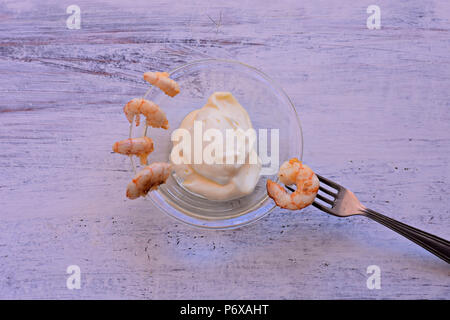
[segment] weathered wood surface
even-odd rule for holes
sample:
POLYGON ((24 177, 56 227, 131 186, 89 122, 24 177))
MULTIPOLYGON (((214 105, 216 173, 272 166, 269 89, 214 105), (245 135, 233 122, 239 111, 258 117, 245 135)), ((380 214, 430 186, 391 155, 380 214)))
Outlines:
POLYGON ((363 218, 339 219, 309 208, 300 213, 277 210, 254 225, 231 231, 204 231, 181 225, 157 210, 149 201, 126 201, 123 189, 130 176, 128 159, 110 154, 111 143, 129 129, 120 108, 131 97, 141 95, 147 86, 139 78, 147 69, 167 69, 203 57, 231 58, 254 65, 271 75, 290 95, 301 117, 305 142, 304 160, 319 172, 349 187, 370 207, 442 237, 450 238, 449 199, 450 179, 450 88, 450 6, 447 1, 377 1, 382 13, 382 30, 366 29, 366 4, 353 1, 229 1, 214 5, 210 1, 162 2, 152 1, 76 2, 81 8, 81 30, 66 29, 66 7, 72 3, 56 1, 7 1, 0 3, 0 220, 0 298, 162 298, 166 299, 189 298, 407 298, 450 298, 449 265, 389 230, 363 218), (382 269, 382 290, 366 289, 366 268, 374 263, 382 269), (73 264, 81 266, 82 290, 66 289, 66 266, 73 264))

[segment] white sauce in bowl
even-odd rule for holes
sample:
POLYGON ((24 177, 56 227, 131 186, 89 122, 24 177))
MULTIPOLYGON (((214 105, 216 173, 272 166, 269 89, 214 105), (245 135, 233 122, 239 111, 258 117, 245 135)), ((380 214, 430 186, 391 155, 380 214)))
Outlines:
POLYGON ((253 129, 252 124, 247 112, 229 92, 215 92, 209 98, 206 104, 201 108, 190 112, 182 121, 179 128, 189 132, 190 140, 187 145, 186 137, 180 140, 175 139, 173 148, 170 156, 177 176, 182 179, 182 185, 190 191, 211 200, 230 200, 244 196, 252 192, 259 179, 261 168, 261 161, 256 152, 256 134, 253 129), (248 133, 254 133, 254 139, 250 139, 248 133), (202 136, 197 140, 199 129, 202 136), (230 141, 234 141, 234 145, 230 146, 230 141), (236 136, 230 140, 230 135, 236 136), (180 158, 184 159, 180 165, 180 158), (216 137, 222 137, 221 141, 216 137), (212 155, 208 160, 208 155, 212 155))

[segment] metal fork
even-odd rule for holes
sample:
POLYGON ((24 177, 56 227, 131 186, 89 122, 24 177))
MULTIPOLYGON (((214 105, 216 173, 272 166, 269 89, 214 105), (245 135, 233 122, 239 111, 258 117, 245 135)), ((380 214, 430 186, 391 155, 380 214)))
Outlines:
POLYGON ((319 192, 316 197, 324 204, 314 201, 313 206, 325 212, 338 217, 346 217, 356 215, 362 215, 376 221, 409 239, 450 264, 450 242, 444 239, 420 230, 388 217, 374 211, 362 205, 353 192, 340 185, 317 174, 320 182, 320 191, 329 196, 328 198, 319 192))

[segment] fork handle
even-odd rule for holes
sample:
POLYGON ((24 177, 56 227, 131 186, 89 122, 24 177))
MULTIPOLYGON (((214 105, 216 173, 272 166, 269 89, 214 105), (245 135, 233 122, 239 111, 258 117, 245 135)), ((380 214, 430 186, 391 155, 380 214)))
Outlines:
POLYGON ((367 208, 363 210, 363 214, 367 217, 393 230, 419 245, 443 260, 450 264, 450 242, 444 239, 423 231, 415 228, 393 219, 383 215, 370 209, 367 208))

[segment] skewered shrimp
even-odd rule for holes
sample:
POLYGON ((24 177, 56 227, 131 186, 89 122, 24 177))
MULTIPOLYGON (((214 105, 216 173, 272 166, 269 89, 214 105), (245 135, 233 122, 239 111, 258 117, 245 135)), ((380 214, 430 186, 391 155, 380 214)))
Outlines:
POLYGON ((157 86, 159 88, 168 95, 168 96, 173 97, 179 93, 180 89, 178 83, 173 80, 169 78, 169 74, 166 72, 146 72, 143 77, 145 78, 143 79, 153 85, 157 86))
POLYGON ((266 185, 268 194, 275 202, 279 207, 291 210, 299 210, 311 204, 314 200, 319 189, 319 180, 311 168, 304 164, 296 158, 293 158, 288 161, 284 162, 280 168, 278 176, 281 182, 286 185, 291 185, 295 183, 297 187, 296 191, 289 194, 286 190, 277 183, 267 179, 267 185, 266 185))
POLYGON ((165 114, 158 105, 148 100, 140 98, 134 98, 126 104, 124 108, 124 112, 129 122, 132 123, 134 117, 136 117, 136 126, 139 126, 140 122, 140 114, 142 114, 146 117, 146 121, 147 125, 157 128, 161 128, 168 129, 169 127, 168 121, 165 114))
POLYGON ((143 165, 147 165, 147 158, 150 153, 153 152, 154 148, 153 140, 145 136, 138 138, 132 138, 120 141, 114 143, 113 148, 114 152, 126 155, 137 155, 140 159, 140 163, 143 165))
POLYGON ((169 176, 171 168, 171 164, 167 163, 160 162, 156 162, 149 165, 136 174, 132 181, 127 186, 126 196, 131 199, 135 199, 141 196, 145 196, 148 192, 156 189, 161 184, 165 183, 165 182, 169 176))

